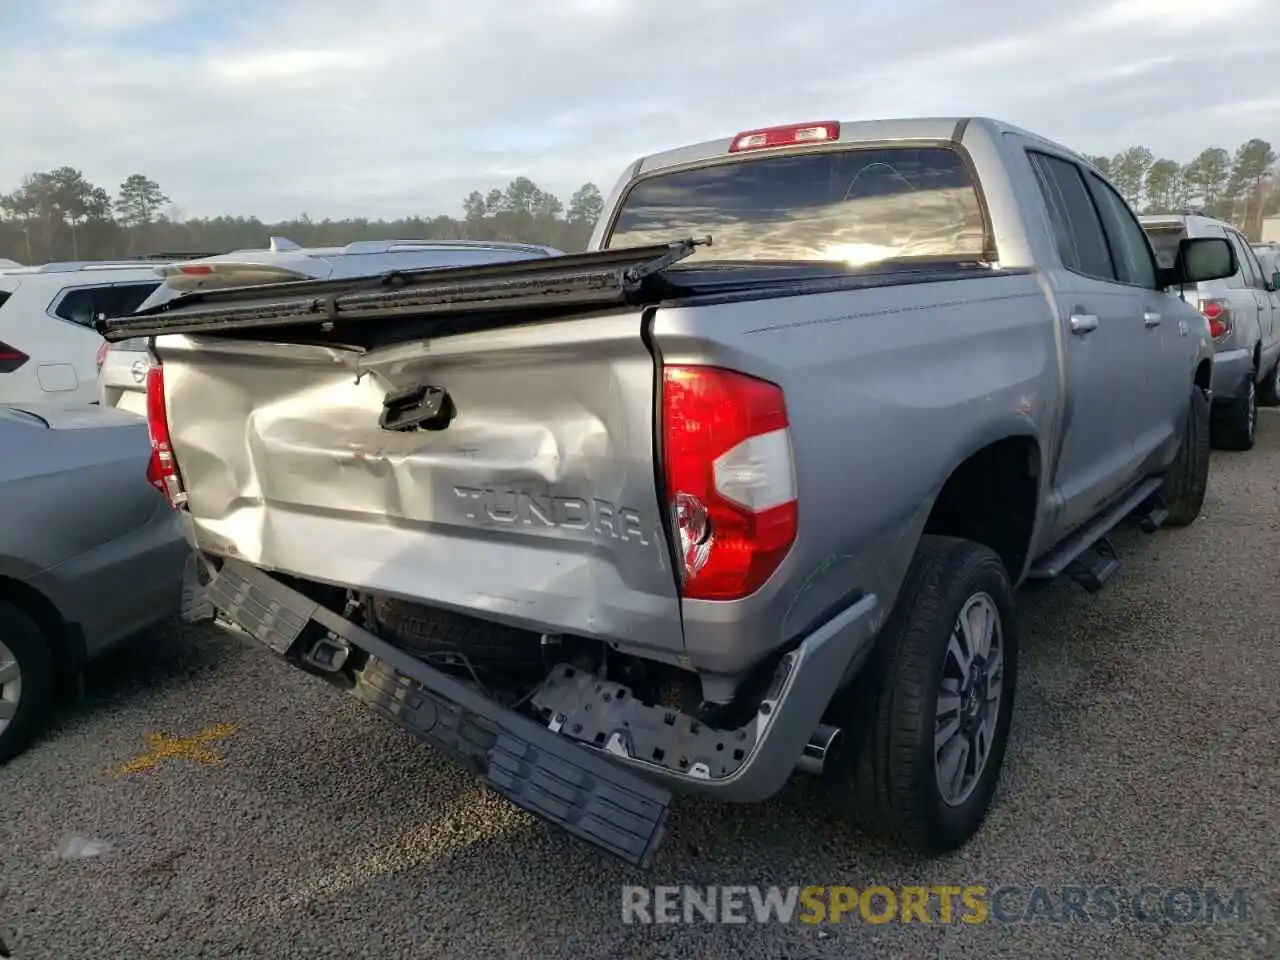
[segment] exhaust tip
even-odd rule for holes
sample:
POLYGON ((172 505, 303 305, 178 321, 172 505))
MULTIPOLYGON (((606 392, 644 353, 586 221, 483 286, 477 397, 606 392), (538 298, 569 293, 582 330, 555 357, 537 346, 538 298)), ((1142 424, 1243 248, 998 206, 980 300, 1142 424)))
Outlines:
POLYGON ((810 736, 797 765, 798 770, 815 776, 822 775, 829 767, 841 743, 843 735, 840 728, 822 723, 810 736))

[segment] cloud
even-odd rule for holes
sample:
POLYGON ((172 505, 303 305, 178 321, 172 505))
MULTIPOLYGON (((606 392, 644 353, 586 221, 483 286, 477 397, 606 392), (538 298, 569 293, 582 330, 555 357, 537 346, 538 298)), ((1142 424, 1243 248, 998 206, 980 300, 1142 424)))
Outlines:
MULTIPOLYGON (((192 9, 190 0, 74 0, 42 0, 43 7, 40 11, 51 24, 76 34, 109 34, 128 33, 179 20, 192 9)), ((34 6, 38 0, 23 1, 16 6, 34 6)))
POLYGON ((0 123, 10 133, 0 156, 0 190, 30 171, 69 163, 109 187, 135 171, 148 174, 190 214, 251 213, 264 217, 459 213, 462 196, 526 175, 565 198, 587 179, 607 190, 627 163, 643 154, 771 123, 821 118, 980 114, 998 116, 1086 152, 1110 153, 1140 141, 1160 154, 1187 160, 1206 145, 1232 147, 1277 125, 1270 92, 1280 51, 1267 0, 1083 0, 1071 6, 1048 0, 989 0, 979 8, 956 0, 874 0, 841 6, 828 0, 704 0, 674 5, 635 0, 474 0, 463 3, 391 0, 227 0, 217 5, 159 0, 12 0, 0 16, 0 36, 6 37, 0 123))

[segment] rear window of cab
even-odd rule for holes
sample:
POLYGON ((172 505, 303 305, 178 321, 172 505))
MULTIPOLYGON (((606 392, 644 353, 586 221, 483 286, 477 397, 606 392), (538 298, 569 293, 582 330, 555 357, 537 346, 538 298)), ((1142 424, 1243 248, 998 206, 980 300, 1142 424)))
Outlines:
POLYGON ((829 261, 861 266, 887 260, 943 259, 976 260, 985 258, 989 245, 982 203, 970 169, 958 151, 944 146, 875 148, 860 147, 795 154, 769 154, 660 173, 638 180, 626 195, 605 246, 612 248, 645 245, 710 234, 714 242, 686 261, 829 261))

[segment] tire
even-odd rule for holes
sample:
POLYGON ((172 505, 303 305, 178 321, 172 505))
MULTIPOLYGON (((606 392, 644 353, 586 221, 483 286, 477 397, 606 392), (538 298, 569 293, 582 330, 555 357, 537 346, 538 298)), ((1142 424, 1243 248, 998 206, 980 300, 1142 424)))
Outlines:
POLYGON ((379 626, 389 633, 391 642, 413 652, 425 654, 463 653, 474 666, 504 668, 541 667, 542 653, 538 634, 460 614, 382 596, 373 598, 372 612, 379 626))
POLYGON ((1213 446, 1223 450, 1246 451, 1253 449, 1256 441, 1256 428, 1258 399, 1255 374, 1251 373, 1240 396, 1224 404, 1220 411, 1214 411, 1211 437, 1213 446))
POLYGON ((988 547, 958 538, 924 536, 866 670, 845 696, 850 708, 841 712, 850 721, 845 729, 853 749, 846 754, 836 782, 847 794, 852 819, 865 832, 897 841, 915 852, 932 857, 961 847, 980 829, 994 796, 1007 744, 1017 677, 1018 633, 1012 585, 1001 560, 988 547), (935 767, 935 732, 945 671, 951 667, 949 647, 962 610, 974 603, 985 603, 999 629, 1003 668, 999 675, 1000 695, 994 706, 984 697, 991 719, 986 760, 966 796, 945 797, 940 782, 944 775, 935 767))
POLYGON ((7 709, 0 704, 0 765, 19 755, 28 746, 33 736, 47 724, 51 712, 53 679, 53 666, 49 644, 37 624, 21 609, 9 603, 0 602, 0 675, 5 681, 0 687, 0 698, 16 705, 7 709), (14 695, 15 679, 21 688, 14 695))
POLYGON ((1280 406, 1280 359, 1278 359, 1269 375, 1265 378, 1264 383, 1259 387, 1258 402, 1261 406, 1271 407, 1280 406))
POLYGON ((1166 523, 1171 526, 1182 527, 1189 525, 1199 517, 1206 493, 1210 466, 1210 400, 1200 387, 1193 385, 1181 446, 1164 479, 1161 495, 1169 514, 1166 523))

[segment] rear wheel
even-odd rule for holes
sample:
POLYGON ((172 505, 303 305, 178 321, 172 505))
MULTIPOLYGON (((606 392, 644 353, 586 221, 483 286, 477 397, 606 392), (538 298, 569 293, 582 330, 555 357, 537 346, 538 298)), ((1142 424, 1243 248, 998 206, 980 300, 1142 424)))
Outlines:
POLYGON ((1244 451, 1250 450, 1255 446, 1258 400, 1255 373, 1251 371, 1239 397, 1233 399, 1214 412, 1212 437, 1213 445, 1223 450, 1244 451))
POLYGON ((52 660, 48 643, 36 623, 19 608, 9 603, 0 602, 0 763, 6 762, 24 750, 32 737, 48 720, 51 703, 52 681, 52 660))
POLYGON ((1185 526, 1191 524, 1199 515, 1205 498, 1210 467, 1210 402, 1203 389, 1193 385, 1180 449, 1163 482, 1162 498, 1169 513, 1167 523, 1172 526, 1185 526))
POLYGON ((960 847, 980 829, 993 798, 1005 754, 1012 714, 1018 655, 1018 635, 1012 587, 1001 560, 988 548, 971 541, 926 535, 920 545, 867 671, 847 694, 847 734, 852 748, 844 760, 842 784, 850 793, 852 818, 867 832, 891 838, 922 854, 935 855, 960 847))

